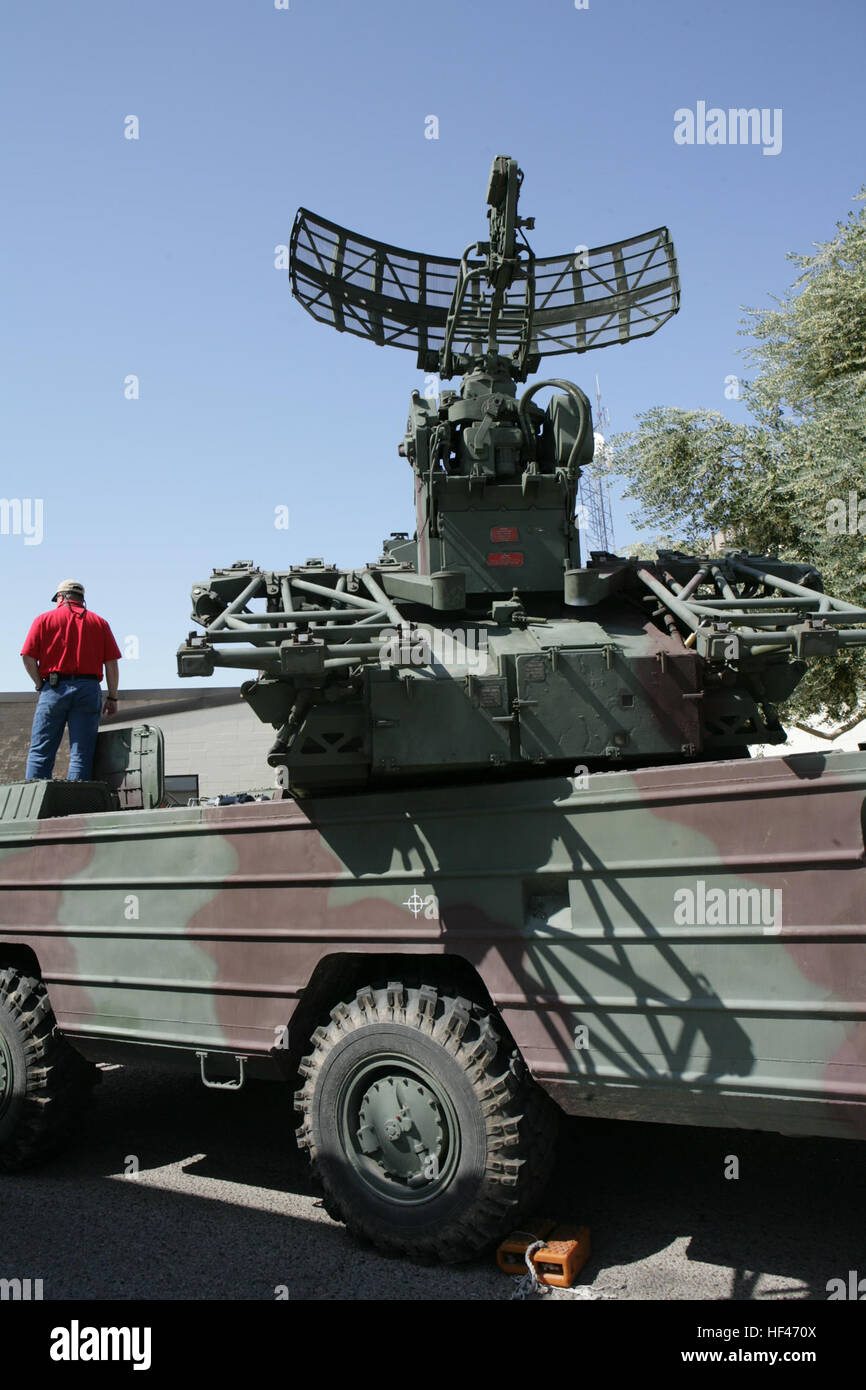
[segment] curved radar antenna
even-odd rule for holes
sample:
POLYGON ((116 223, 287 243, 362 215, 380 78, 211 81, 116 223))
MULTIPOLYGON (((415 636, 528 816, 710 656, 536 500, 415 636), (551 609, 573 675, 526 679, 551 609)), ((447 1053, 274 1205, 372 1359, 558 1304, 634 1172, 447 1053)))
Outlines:
POLYGON ((523 175, 514 159, 497 155, 492 166, 487 192, 489 240, 470 244, 460 259, 427 255, 359 235, 301 207, 296 214, 291 236, 290 275, 292 294, 315 319, 379 344, 414 351, 422 371, 437 371, 444 378, 495 365, 520 382, 537 370, 541 357, 586 351, 651 335, 679 310, 680 286, 674 245, 666 226, 594 249, 581 245, 564 255, 536 258, 524 234, 535 220, 518 216, 517 207, 523 175))

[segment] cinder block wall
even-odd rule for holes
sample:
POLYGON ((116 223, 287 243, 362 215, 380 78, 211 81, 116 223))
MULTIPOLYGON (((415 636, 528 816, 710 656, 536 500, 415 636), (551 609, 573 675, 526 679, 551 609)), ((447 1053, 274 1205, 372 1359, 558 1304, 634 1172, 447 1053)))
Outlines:
POLYGON ((227 794, 275 785, 275 771, 267 765, 266 754, 274 738, 274 730, 268 725, 262 724, 246 704, 238 697, 236 703, 180 713, 161 713, 151 721, 160 727, 164 737, 166 774, 198 774, 200 794, 204 796, 227 794))
MULTIPOLYGON (((37 698, 35 692, 31 695, 22 692, 0 697, 0 783, 23 781, 29 743, 32 720, 37 698)), ((58 777, 65 777, 68 766, 68 745, 62 749, 56 765, 58 777)))
MULTIPOLYGON (((123 693, 117 719, 103 725, 151 722, 163 730, 165 745, 165 769, 167 774, 198 774, 200 795, 234 794, 241 791, 275 785, 275 772, 266 764, 266 753, 275 736, 271 727, 260 722, 234 689, 181 688, 161 691, 135 690, 123 693)), ((0 782, 23 781, 36 695, 23 692, 0 693, 0 782)), ((58 780, 67 777, 69 756, 68 737, 65 733, 53 774, 58 780)))

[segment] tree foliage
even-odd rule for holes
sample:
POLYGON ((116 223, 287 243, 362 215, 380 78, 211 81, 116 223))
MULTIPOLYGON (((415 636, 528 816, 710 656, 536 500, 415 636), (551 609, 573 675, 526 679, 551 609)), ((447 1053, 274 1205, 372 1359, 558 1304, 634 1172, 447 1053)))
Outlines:
MULTIPOLYGON (((639 500, 641 510, 631 518, 641 530, 654 531, 654 545, 704 553, 720 534, 725 549, 744 549, 812 564, 822 573, 826 591, 866 608, 866 206, 838 224, 835 236, 808 255, 788 253, 801 272, 789 290, 768 309, 746 309, 742 332, 752 339, 747 357, 756 374, 742 386, 750 423, 732 423, 716 410, 657 407, 637 417, 637 430, 612 440, 610 471, 627 482, 625 496, 639 500)), ((784 711, 794 722, 819 714, 848 724, 859 711, 866 715, 866 649, 846 649, 835 658, 814 662, 784 711)))

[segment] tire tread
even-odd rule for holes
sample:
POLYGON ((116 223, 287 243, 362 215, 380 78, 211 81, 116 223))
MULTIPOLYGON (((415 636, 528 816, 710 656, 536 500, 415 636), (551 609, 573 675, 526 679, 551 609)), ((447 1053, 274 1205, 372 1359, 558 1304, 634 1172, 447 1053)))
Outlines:
POLYGON ((327 1213, 345 1224, 353 1234, 387 1254, 408 1255, 423 1262, 438 1260, 449 1262, 473 1258, 517 1226, 541 1196, 552 1169, 558 1110, 529 1075, 516 1049, 485 1008, 460 995, 426 985, 415 988, 390 980, 385 987, 362 986, 352 1002, 341 1001, 330 1010, 330 1022, 316 1029, 311 1038, 312 1049, 299 1066, 304 1083, 294 1096, 301 1122, 295 1134, 299 1147, 306 1152, 327 1213), (487 1156, 483 1178, 472 1206, 437 1233, 420 1239, 409 1233, 403 1238, 395 1226, 385 1231, 334 1191, 318 1158, 312 1114, 318 1079, 328 1054, 348 1033, 377 1021, 405 1023, 438 1042, 463 1069, 485 1121, 487 1156))
POLYGON ((0 1145, 0 1171, 14 1171, 40 1160, 54 1150, 64 1137, 99 1077, 98 1071, 76 1053, 59 1031, 46 988, 42 980, 7 967, 0 969, 0 1002, 12 1018, 25 1057, 25 1088, 20 1116, 13 1132, 0 1145))

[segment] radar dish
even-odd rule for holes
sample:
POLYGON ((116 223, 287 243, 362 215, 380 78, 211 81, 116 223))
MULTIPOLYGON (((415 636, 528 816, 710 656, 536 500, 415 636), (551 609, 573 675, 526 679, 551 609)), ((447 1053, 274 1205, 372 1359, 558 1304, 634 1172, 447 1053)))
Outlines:
MULTIPOLYGON (((420 367, 429 370, 448 364, 447 376, 460 369, 460 354, 475 354, 489 327, 492 292, 483 282, 484 259, 455 259, 421 254, 364 237, 300 208, 291 235, 290 275, 293 294, 315 319, 383 346, 393 346, 417 352, 420 367)), ((514 280, 503 295, 495 326, 498 350, 511 354, 517 366, 533 368, 542 356, 582 352, 652 334, 679 310, 679 280, 674 247, 667 227, 598 248, 538 259, 526 245, 518 248, 519 260, 514 280)), ((487 250, 483 243, 469 251, 487 250)))
POLYGON ((536 259, 532 344, 535 352, 542 356, 584 351, 651 335, 678 311, 680 290, 676 256, 669 230, 664 226, 629 239, 568 255, 536 259))
POLYGON ((368 239, 301 208, 297 212, 291 236, 290 274, 293 295, 313 317, 342 331, 369 339, 381 346, 393 346, 415 351, 435 368, 444 342, 445 327, 460 268, 460 259, 433 257, 368 239))

